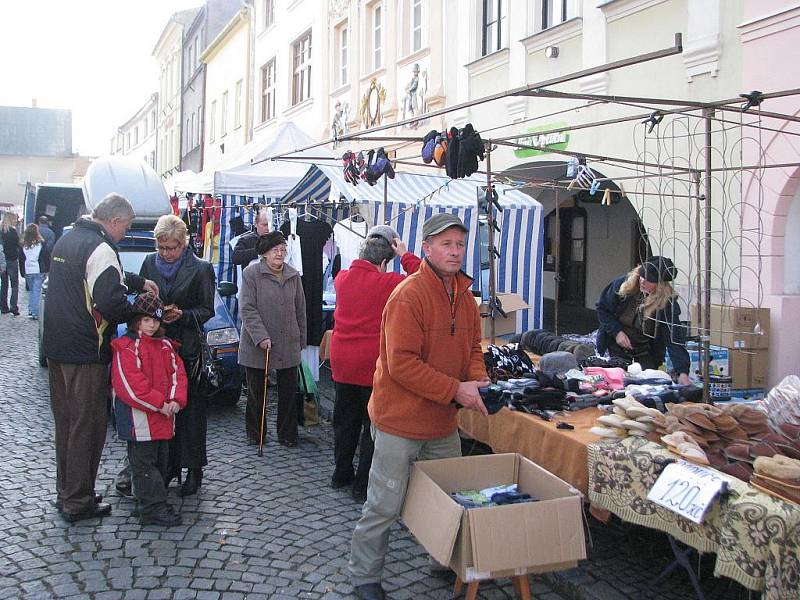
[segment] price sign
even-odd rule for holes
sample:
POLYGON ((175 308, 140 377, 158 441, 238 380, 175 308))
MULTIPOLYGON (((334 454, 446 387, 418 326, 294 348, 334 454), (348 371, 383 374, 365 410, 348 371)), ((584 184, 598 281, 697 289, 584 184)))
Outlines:
POLYGON ((647 496, 649 500, 698 524, 702 523, 705 512, 718 494, 727 488, 728 480, 718 472, 687 462, 680 460, 670 464, 664 469, 647 496))

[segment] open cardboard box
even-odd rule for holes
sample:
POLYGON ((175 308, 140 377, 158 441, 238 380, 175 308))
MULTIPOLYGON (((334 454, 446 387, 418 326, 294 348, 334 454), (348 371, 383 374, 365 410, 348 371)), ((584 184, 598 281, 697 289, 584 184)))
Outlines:
POLYGON ((586 554, 581 508, 582 496, 578 490, 519 454, 509 453, 416 462, 413 468, 402 513, 403 522, 435 560, 450 567, 466 582, 573 568, 586 554), (517 482, 520 491, 539 498, 538 502, 480 508, 468 510, 454 501, 449 494, 459 490, 478 489, 517 482))
MULTIPOLYGON (((522 297, 514 293, 498 293, 497 296, 507 317, 504 317, 498 313, 495 314, 495 336, 517 333, 517 311, 529 308, 529 306, 522 297)), ((482 338, 490 338, 491 321, 488 317, 481 316, 481 324, 482 338)), ((488 306, 482 302, 478 295, 475 300, 482 315, 489 312, 488 306)))

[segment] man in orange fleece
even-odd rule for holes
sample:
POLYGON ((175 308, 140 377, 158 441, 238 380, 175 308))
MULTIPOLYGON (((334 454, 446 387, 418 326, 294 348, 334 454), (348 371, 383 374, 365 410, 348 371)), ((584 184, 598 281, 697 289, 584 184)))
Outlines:
POLYGON ((456 215, 440 213, 427 220, 423 226, 423 251, 425 258, 418 271, 399 285, 389 298, 382 316, 379 354, 368 408, 375 446, 368 486, 367 499, 352 538, 349 569, 356 596, 363 600, 382 600, 386 597, 380 581, 388 545, 389 530, 402 508, 413 461, 461 456, 460 440, 457 429, 456 404, 487 414, 478 390, 490 383, 485 370, 480 343, 480 315, 470 290, 472 280, 460 270, 465 257, 467 228, 456 215))

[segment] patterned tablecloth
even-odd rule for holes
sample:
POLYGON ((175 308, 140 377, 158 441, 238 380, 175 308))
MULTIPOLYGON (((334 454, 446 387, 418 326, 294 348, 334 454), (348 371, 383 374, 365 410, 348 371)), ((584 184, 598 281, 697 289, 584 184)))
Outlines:
POLYGON ((592 504, 608 510, 627 521, 665 532, 702 552, 717 553, 714 575, 728 577, 753 590, 763 591, 765 600, 797 600, 800 596, 800 507, 772 497, 737 479, 732 479, 729 496, 712 504, 702 524, 698 525, 647 500, 646 496, 660 474, 664 459, 676 457, 663 447, 643 439, 630 437, 618 442, 601 442, 590 444, 588 450, 589 499, 592 504))

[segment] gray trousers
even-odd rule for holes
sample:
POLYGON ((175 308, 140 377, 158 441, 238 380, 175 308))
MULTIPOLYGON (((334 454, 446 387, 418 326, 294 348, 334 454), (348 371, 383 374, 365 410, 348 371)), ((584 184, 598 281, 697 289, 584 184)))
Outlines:
POLYGON ((388 547, 390 528, 400 514, 404 501, 412 465, 415 461, 448 458, 461 456, 460 438, 457 431, 448 436, 431 440, 413 440, 392 435, 381 431, 372 426, 372 432, 375 445, 368 485, 367 500, 363 507, 362 515, 355 528, 351 543, 351 553, 348 567, 352 584, 356 586, 371 583, 380 582, 388 547))

